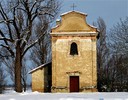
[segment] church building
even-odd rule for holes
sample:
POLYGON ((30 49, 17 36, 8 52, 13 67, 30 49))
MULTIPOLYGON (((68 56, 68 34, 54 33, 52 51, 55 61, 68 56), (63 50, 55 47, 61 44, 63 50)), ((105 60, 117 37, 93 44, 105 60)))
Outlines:
POLYGON ((70 11, 61 15, 61 20, 57 20, 56 25, 53 29, 52 27, 51 35, 52 51, 52 61, 44 64, 30 71, 32 75, 32 91, 47 92, 54 92, 52 93, 61 92, 96 92, 97 90, 97 61, 96 56, 97 58, 96 45, 98 33, 98 32, 97 28, 88 24, 87 24, 86 20, 87 14, 76 11, 70 11))

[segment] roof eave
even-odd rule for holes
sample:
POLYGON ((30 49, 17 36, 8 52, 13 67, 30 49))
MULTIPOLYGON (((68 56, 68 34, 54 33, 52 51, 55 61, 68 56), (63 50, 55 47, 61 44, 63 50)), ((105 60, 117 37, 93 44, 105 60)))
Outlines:
POLYGON ((36 71, 43 68, 49 64, 51 63, 51 61, 46 63, 45 63, 35 68, 28 72, 30 74, 31 74, 36 71))

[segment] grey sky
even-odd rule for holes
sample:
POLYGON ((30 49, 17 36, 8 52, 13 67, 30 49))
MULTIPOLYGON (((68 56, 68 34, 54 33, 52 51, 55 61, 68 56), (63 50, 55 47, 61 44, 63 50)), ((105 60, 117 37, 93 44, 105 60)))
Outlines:
POLYGON ((95 21, 96 21, 98 17, 102 17, 105 21, 107 25, 108 28, 112 27, 112 26, 118 22, 119 22, 120 18, 124 19, 127 15, 128 17, 128 0, 61 0, 62 6, 60 13, 60 14, 71 10, 73 9, 70 6, 74 3, 77 7, 75 9, 75 10, 83 12, 88 14, 87 18, 87 22, 90 24, 91 24, 95 21))

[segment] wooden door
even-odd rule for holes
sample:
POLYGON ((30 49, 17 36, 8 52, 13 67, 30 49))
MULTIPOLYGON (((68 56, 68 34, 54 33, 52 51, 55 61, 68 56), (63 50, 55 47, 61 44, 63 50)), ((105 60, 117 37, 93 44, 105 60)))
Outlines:
POLYGON ((70 76, 70 92, 79 92, 79 76, 70 76))

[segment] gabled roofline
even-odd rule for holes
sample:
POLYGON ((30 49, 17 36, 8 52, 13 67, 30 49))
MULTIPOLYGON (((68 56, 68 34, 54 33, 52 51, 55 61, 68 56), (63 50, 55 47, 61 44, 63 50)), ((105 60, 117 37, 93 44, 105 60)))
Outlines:
POLYGON ((53 63, 51 61, 46 63, 45 63, 35 68, 30 71, 29 70, 29 74, 31 74, 37 70, 41 69, 48 65, 49 64, 53 63))
POLYGON ((63 16, 68 14, 72 12, 74 12, 87 16, 87 14, 82 12, 76 11, 69 11, 64 13, 63 13, 59 16, 63 16))

